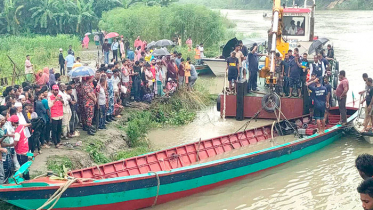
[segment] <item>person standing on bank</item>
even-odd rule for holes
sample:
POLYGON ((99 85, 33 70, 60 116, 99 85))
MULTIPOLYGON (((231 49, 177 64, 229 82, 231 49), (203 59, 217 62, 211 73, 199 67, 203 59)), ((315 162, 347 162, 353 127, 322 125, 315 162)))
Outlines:
POLYGON ((258 57, 262 56, 266 56, 267 55, 257 53, 258 45, 257 43, 254 43, 248 55, 249 69, 249 81, 248 90, 257 91, 258 91, 257 86, 257 80, 258 74, 257 74, 259 70, 258 64, 259 64, 258 57))
POLYGON ((339 74, 339 81, 340 81, 336 90, 335 89, 335 93, 337 97, 339 108, 340 113, 341 117, 341 123, 342 125, 346 125, 347 123, 347 113, 346 104, 347 94, 349 90, 349 82, 346 77, 346 74, 344 70, 341 70, 339 74))
POLYGON ((63 54, 63 49, 61 48, 58 50, 60 51, 59 56, 60 74, 62 75, 65 75, 65 60, 63 54))
POLYGON ((106 38, 102 47, 102 51, 104 55, 104 63, 107 64, 109 63, 109 56, 110 48, 110 44, 109 44, 107 39, 106 38))
POLYGON ((114 39, 114 41, 111 46, 111 49, 113 53, 113 59, 115 59, 115 61, 118 61, 118 51, 119 45, 117 39, 114 39))
POLYGON ((34 74, 33 65, 30 60, 30 56, 28 55, 26 55, 25 68, 25 72, 27 81, 31 81, 33 77, 34 74))
POLYGON ((234 51, 232 52, 231 53, 231 58, 230 56, 227 60, 227 66, 226 70, 228 75, 229 87, 229 91, 233 91, 233 87, 232 89, 233 83, 236 83, 237 79, 239 76, 240 75, 239 62, 238 58, 236 56, 236 52, 234 51))
POLYGON ((52 121, 52 136, 53 144, 54 142, 56 148, 60 148, 61 146, 61 139, 62 127, 63 109, 63 105, 64 101, 62 97, 59 93, 59 88, 56 84, 52 86, 52 93, 48 98, 48 104, 50 108, 51 115, 52 121))
POLYGON ((73 56, 69 50, 68 55, 65 59, 65 63, 67 70, 67 72, 65 73, 69 74, 69 73, 72 69, 74 65, 75 59, 74 54, 73 56))

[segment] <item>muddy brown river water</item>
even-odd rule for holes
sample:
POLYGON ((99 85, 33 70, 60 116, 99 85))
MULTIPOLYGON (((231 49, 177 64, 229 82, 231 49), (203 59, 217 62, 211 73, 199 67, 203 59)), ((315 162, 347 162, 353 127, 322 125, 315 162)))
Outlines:
MULTIPOLYGON (((193 210, 215 209, 220 210, 291 210, 307 210, 312 209, 329 210, 333 209, 348 210, 362 209, 356 189, 361 180, 354 166, 354 160, 360 153, 373 153, 373 147, 364 141, 352 135, 346 136, 330 145, 314 153, 272 169, 247 177, 237 182, 232 183, 204 192, 168 203, 155 206, 154 210, 174 209, 193 210)), ((352 102, 352 90, 357 98, 357 92, 365 87, 360 76, 365 72, 373 76, 372 57, 370 53, 373 48, 373 11, 316 11, 316 36, 329 38, 334 46, 336 56, 340 62, 340 69, 346 71, 350 84, 350 91, 347 99, 352 102)), ((210 107, 198 113, 197 118, 193 123, 180 127, 155 130, 149 133, 150 140, 155 148, 164 148, 208 138, 214 137, 234 132, 245 123, 232 119, 222 120, 215 107, 210 107)), ((269 11, 222 10, 221 12, 237 24, 236 32, 247 34, 255 33, 259 36, 266 37, 266 32, 270 26, 270 21, 262 19, 262 14, 269 11)), ((211 93, 218 93, 221 89, 223 78, 213 78, 208 76, 198 78, 210 84, 211 93)), ((249 128, 271 123, 271 120, 259 120, 250 124, 249 128)))

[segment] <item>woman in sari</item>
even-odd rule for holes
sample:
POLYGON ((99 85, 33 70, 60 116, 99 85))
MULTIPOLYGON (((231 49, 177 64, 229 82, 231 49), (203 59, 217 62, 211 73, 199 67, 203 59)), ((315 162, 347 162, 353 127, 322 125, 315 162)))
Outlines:
POLYGON ((89 43, 89 39, 88 35, 85 35, 84 39, 83 40, 83 48, 89 49, 88 48, 89 43))

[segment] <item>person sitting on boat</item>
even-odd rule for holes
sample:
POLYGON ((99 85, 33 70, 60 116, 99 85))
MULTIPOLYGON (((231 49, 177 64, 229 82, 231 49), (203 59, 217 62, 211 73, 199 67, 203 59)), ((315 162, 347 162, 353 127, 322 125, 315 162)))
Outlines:
POLYGON ((292 60, 291 61, 289 65, 290 67, 288 77, 290 78, 289 83, 290 89, 288 97, 290 98, 292 95, 293 88, 297 89, 298 93, 298 97, 301 98, 302 93, 301 95, 300 83, 300 79, 301 65, 299 62, 299 56, 298 54, 294 54, 295 58, 292 60))
POLYGON ((289 35, 296 35, 298 30, 295 24, 295 22, 293 19, 290 24, 290 26, 287 31, 289 35))
POLYGON ((362 182, 358 187, 357 190, 360 195, 360 199, 362 203, 362 208, 363 206, 364 210, 373 210, 373 178, 370 177, 362 182))
POLYGON ((373 155, 367 154, 361 154, 356 158, 355 162, 355 166, 357 169, 359 173, 359 174, 364 180, 368 178, 373 177, 373 155))
POLYGON ((313 116, 317 123, 319 134, 320 134, 324 133, 325 127, 325 120, 324 115, 325 117, 325 111, 329 106, 329 99, 327 93, 327 91, 325 87, 321 85, 321 81, 317 77, 314 81, 307 83, 308 88, 312 91, 314 102, 314 112, 313 116), (317 84, 315 86, 309 85, 313 83, 317 84))
POLYGON ((364 123, 364 130, 367 131, 372 129, 373 128, 368 129, 369 122, 373 122, 373 111, 372 106, 373 108, 373 102, 372 98, 373 94, 373 82, 372 78, 368 78, 366 82, 367 86, 366 97, 364 101, 362 102, 363 104, 365 100, 366 102, 366 113, 367 111, 366 117, 368 118, 364 123))
POLYGON ((239 61, 237 57, 236 58, 236 53, 234 50, 232 53, 231 51, 231 56, 227 58, 227 66, 226 70, 228 74, 229 88, 230 91, 233 91, 233 89, 232 87, 234 82, 235 84, 240 74, 239 67, 239 61))

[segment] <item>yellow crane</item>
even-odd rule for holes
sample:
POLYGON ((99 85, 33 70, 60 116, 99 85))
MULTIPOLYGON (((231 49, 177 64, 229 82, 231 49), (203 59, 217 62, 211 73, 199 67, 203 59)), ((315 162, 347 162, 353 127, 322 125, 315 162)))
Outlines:
POLYGON ((289 43, 286 43, 282 36, 283 26, 282 17, 283 19, 283 8, 281 5, 281 0, 273 0, 273 8, 272 23, 272 27, 269 31, 268 38, 269 56, 267 56, 265 61, 265 65, 261 71, 261 77, 267 78, 266 79, 267 84, 271 85, 276 84, 277 79, 274 75, 275 69, 276 52, 278 51, 282 56, 284 58, 289 49, 289 43))

